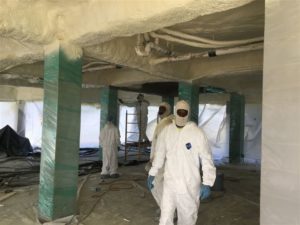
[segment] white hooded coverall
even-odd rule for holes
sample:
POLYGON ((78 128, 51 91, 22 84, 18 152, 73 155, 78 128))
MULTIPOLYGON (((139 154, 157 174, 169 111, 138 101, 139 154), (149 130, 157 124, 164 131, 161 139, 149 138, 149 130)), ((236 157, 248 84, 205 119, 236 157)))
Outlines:
POLYGON ((108 121, 102 130, 101 129, 100 136, 100 145, 102 146, 103 152, 103 163, 101 175, 110 175, 115 174, 117 173, 118 163, 118 145, 120 145, 120 135, 119 130, 113 123, 109 122, 108 121))
POLYGON ((182 128, 177 128, 174 121, 164 129, 158 138, 157 144, 157 149, 160 149, 156 153, 152 167, 149 172, 149 175, 156 176, 160 168, 162 168, 165 162, 163 195, 161 205, 161 216, 159 225, 173 225, 173 218, 175 210, 177 208, 178 218, 178 225, 195 225, 197 218, 199 203, 200 203, 199 194, 201 182, 200 173, 200 158, 201 160, 203 175, 203 184, 213 186, 216 175, 216 170, 213 163, 212 156, 206 137, 202 130, 193 122, 189 122, 182 128))
MULTIPOLYGON (((172 123, 174 116, 175 115, 170 115, 166 117, 159 121, 154 132, 151 149, 150 157, 150 161, 151 163, 153 162, 155 157, 156 157, 156 152, 160 150, 158 149, 157 148, 157 144, 158 136, 161 134, 162 130, 170 124, 172 123)), ((159 207, 161 206, 161 202, 163 190, 163 183, 164 165, 163 167, 159 169, 155 177, 154 182, 153 181, 154 186, 151 191, 159 207)))

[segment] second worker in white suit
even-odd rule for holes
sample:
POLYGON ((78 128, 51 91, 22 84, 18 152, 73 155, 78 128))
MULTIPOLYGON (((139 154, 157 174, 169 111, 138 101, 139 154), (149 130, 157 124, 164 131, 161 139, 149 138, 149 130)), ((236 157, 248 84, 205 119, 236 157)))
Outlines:
MULTIPOLYGON (((175 115, 170 115, 171 113, 171 108, 169 104, 165 102, 161 102, 159 106, 158 117, 158 122, 154 132, 151 149, 150 160, 151 165, 154 160, 156 154, 159 149, 157 149, 157 142, 158 138, 162 131, 165 127, 172 123, 174 116, 175 115)), ((162 167, 158 172, 155 177, 154 182, 154 186, 152 190, 151 191, 159 207, 160 208, 163 189, 163 179, 164 167, 162 167)))
POLYGON ((207 197, 210 191, 209 187, 213 186, 216 175, 216 170, 213 163, 211 151, 204 133, 194 122, 188 122, 190 112, 190 108, 188 103, 184 101, 180 101, 176 103, 175 112, 175 121, 166 127, 159 136, 157 141, 156 148, 159 149, 156 153, 152 166, 149 172, 148 183, 148 187, 152 185, 159 170, 165 164, 162 203, 161 201, 161 215, 159 225, 174 225, 173 218, 175 210, 177 209, 178 221, 177 225, 195 225, 197 220, 198 210, 200 202, 200 196, 207 197), (203 173, 203 183, 201 186, 200 167, 201 162, 203 173))

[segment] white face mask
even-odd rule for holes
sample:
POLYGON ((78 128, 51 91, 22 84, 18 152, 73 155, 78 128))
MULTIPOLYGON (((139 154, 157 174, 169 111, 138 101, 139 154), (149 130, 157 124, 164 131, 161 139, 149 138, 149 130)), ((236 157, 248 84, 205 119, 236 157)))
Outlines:
POLYGON ((175 109, 175 122, 177 126, 181 127, 185 126, 189 119, 190 109, 189 110, 189 105, 186 101, 182 100, 178 102, 177 103, 175 109), (183 110, 187 111, 186 115, 183 116, 182 114, 180 115, 177 114, 178 110, 183 110))
POLYGON ((177 126, 181 127, 185 126, 188 121, 188 115, 184 117, 181 117, 176 114, 175 118, 175 122, 177 126))

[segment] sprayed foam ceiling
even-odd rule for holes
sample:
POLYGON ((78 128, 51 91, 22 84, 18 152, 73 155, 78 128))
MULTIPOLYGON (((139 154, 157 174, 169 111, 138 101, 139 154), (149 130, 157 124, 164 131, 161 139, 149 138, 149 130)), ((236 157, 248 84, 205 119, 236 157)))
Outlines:
MULTIPOLYGON (((254 80, 259 83, 248 82, 254 87, 245 89, 257 91, 256 87, 261 88, 260 81, 256 76, 261 76, 262 64, 262 51, 254 51, 213 58, 197 59, 151 65, 148 57, 141 57, 136 54, 135 49, 137 38, 137 34, 154 31, 167 27, 171 29, 189 34, 222 41, 246 39, 263 36, 264 24, 264 1, 242 0, 154 0, 150 1, 126 0, 67 0, 63 1, 53 0, 13 0, 0 0, 0 82, 3 84, 23 86, 38 86, 42 84, 44 51, 45 47, 57 41, 74 45, 83 49, 83 59, 84 65, 95 62, 102 63, 111 68, 103 70, 86 70, 83 76, 85 85, 95 87, 110 85, 128 87, 149 82, 170 82, 186 80, 190 81, 194 80, 201 84, 207 85, 215 83, 226 88, 226 80, 231 73, 233 78, 238 76, 237 82, 244 76, 248 80, 253 71, 254 80)), ((201 51, 200 49, 184 45, 160 40, 160 45, 183 54, 201 51)), ((240 92, 239 83, 230 81, 230 84, 234 83, 240 92)), ((234 91, 235 87, 231 85, 227 87, 234 91)))

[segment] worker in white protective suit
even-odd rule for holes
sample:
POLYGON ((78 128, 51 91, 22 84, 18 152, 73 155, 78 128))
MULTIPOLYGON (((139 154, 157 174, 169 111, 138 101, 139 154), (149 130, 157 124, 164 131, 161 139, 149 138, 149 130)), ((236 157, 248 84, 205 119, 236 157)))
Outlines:
POLYGON ((135 112, 137 115, 137 121, 139 132, 139 141, 143 142, 144 141, 149 141, 147 135, 146 136, 146 131, 148 120, 148 107, 150 103, 146 100, 144 99, 144 95, 142 94, 138 94, 137 99, 137 101, 133 102, 124 102, 123 100, 119 99, 120 104, 123 104, 129 107, 135 107, 135 112))
POLYGON ((116 178, 120 176, 117 172, 118 166, 118 147, 120 144, 120 136, 119 129, 113 124, 113 120, 112 117, 110 117, 102 130, 101 129, 100 136, 100 145, 102 146, 103 154, 103 162, 101 176, 102 179, 111 178, 116 178))
MULTIPOLYGON (((159 151, 160 150, 156 148, 156 145, 158 137, 164 128, 168 125, 172 123, 174 116, 175 115, 170 115, 171 113, 171 107, 168 103, 164 102, 161 102, 159 106, 157 122, 158 122, 153 135, 151 149, 150 157, 150 161, 146 169, 147 170, 149 171, 153 162, 157 151, 159 151), (147 169, 149 165, 149 169, 147 169)), ((164 165, 157 173, 153 182, 154 186, 151 191, 153 196, 157 203, 160 208, 163 189, 163 181, 164 165)))
POLYGON ((173 225, 173 218, 175 210, 177 209, 178 219, 178 225, 196 225, 199 204, 201 199, 207 198, 210 194, 210 187, 213 186, 216 176, 216 170, 213 163, 211 151, 204 133, 194 122, 188 122, 188 118, 190 113, 190 108, 188 103, 184 101, 180 101, 176 103, 175 112, 175 118, 174 122, 166 127, 159 136, 156 145, 157 151, 151 168, 149 172, 148 181, 148 188, 152 189, 154 185, 153 181, 159 170, 165 164, 162 203, 161 201, 161 215, 159 225, 173 225), (203 172, 203 182, 201 185, 200 168, 200 159, 203 172))

